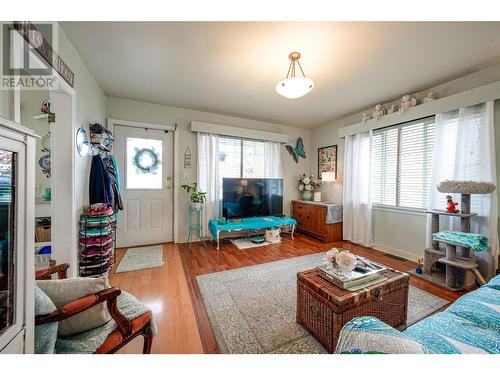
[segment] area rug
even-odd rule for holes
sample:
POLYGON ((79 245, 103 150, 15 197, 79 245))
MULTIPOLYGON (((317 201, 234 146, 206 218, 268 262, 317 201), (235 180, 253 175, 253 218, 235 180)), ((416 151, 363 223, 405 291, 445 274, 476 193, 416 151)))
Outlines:
POLYGON ((162 267, 164 263, 163 260, 163 246, 159 245, 154 246, 129 248, 121 260, 115 272, 116 273, 126 272, 152 268, 162 267))
MULTIPOLYGON (((325 353, 324 348, 304 329, 295 321, 296 305, 296 273, 313 268, 322 262, 324 253, 320 253, 248 267, 198 276, 197 281, 209 319, 221 353, 325 353)), ((411 286, 409 292, 408 326, 446 305, 448 301, 411 286)))
POLYGON ((251 248, 258 247, 266 246, 272 244, 269 242, 265 241, 261 243, 256 243, 252 242, 252 240, 248 238, 242 238, 240 239, 236 239, 230 240, 231 243, 235 245, 238 249, 238 250, 242 250, 251 248))

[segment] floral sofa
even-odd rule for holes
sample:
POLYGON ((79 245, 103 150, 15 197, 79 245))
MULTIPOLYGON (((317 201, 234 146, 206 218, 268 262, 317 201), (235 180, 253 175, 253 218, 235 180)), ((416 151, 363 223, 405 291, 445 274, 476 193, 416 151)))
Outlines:
POLYGON ((352 320, 342 328, 335 353, 391 353, 415 354, 419 353, 440 354, 473 353, 500 353, 500 274, 487 284, 461 297, 443 312, 435 314, 411 326, 402 333, 373 317, 359 317, 352 320))

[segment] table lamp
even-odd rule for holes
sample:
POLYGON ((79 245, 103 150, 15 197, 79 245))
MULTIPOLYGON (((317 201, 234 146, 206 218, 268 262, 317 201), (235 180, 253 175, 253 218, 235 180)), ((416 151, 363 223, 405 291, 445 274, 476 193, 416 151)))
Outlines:
POLYGON ((328 202, 330 197, 329 188, 329 183, 332 182, 336 181, 336 173, 334 172, 322 172, 321 178, 322 176, 322 181, 326 183, 326 198, 327 198, 326 202, 328 202))

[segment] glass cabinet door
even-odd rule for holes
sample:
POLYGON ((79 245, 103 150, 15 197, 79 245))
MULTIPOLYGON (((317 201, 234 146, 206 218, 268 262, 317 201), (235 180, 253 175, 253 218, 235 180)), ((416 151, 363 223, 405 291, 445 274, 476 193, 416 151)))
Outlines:
POLYGON ((16 190, 15 192, 16 170, 16 161, 17 153, 10 151, 0 149, 0 335, 5 332, 8 328, 15 324, 15 308, 16 302, 15 291, 15 266, 16 262, 15 255, 15 208, 16 190))

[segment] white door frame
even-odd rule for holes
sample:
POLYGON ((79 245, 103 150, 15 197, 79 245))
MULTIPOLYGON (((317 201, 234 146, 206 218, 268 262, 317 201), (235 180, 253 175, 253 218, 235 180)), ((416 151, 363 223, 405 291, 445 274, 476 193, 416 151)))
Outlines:
MULTIPOLYGON (((75 172, 76 132, 77 128, 76 113, 76 95, 74 89, 58 75, 58 86, 57 90, 50 90, 50 96, 52 108, 57 108, 57 101, 58 95, 69 96, 70 108, 59 107, 56 111, 56 125, 60 118, 69 117, 71 124, 59 124, 59 126, 69 126, 70 141, 64 151, 56 147, 51 147, 51 161, 54 167, 51 176, 51 185, 54 192, 51 204, 51 232, 58 238, 52 238, 52 256, 59 263, 70 263, 69 273, 71 278, 78 275, 79 248, 77 230, 80 225, 80 215, 82 207, 75 207, 76 198, 75 183, 76 177, 75 172), (64 191, 69 189, 69 199, 62 198, 58 191, 64 191), (67 165, 68 153, 70 158, 70 169, 69 171, 64 168, 56 168, 60 165, 67 165), (68 222, 73 223, 68 230, 68 222), (74 244, 68 248, 66 244, 74 244), (54 220, 56 216, 60 219, 54 220), (65 117, 62 112, 65 112, 65 117)), ((51 135, 51 146, 54 144, 54 137, 58 135, 51 135)), ((65 134, 61 140, 69 141, 65 134)), ((53 129, 51 133, 56 132, 53 129)))
MULTIPOLYGON (((65 139, 66 143, 60 142, 66 146, 64 150, 53 148, 53 137, 51 137, 51 160, 53 166, 64 165, 63 170, 52 169, 51 186, 55 194, 52 196, 51 207, 52 258, 59 263, 69 263, 70 267, 68 271, 71 278, 78 274, 79 247, 78 243, 77 232, 81 207, 75 207, 76 198, 75 193, 75 159, 77 122, 76 117, 76 91, 64 79, 59 73, 53 72, 57 77, 57 85, 56 89, 49 90, 51 101, 57 97, 52 94, 61 94, 69 97, 70 109, 59 105, 59 118, 63 117, 69 118, 69 124, 63 124, 71 128, 66 130, 70 136, 70 140, 65 139), (66 197, 61 197, 57 191, 67 191, 66 197), (65 116, 61 116, 62 111, 66 112, 65 116), (68 223, 73 223, 68 230, 68 223), (68 164, 68 152, 70 159, 68 164), (54 220, 57 214, 58 219, 54 220)), ((13 110, 15 122, 21 123, 20 114, 20 90, 15 90, 13 101, 14 108, 13 110)), ((15 57, 19 58, 18 54, 22 52, 23 37, 18 33, 14 33, 12 49, 15 57)), ((30 49, 30 59, 41 66, 45 66, 40 57, 30 49)), ((56 107, 56 100, 52 104, 56 107)), ((56 112, 56 122, 58 117, 56 112)))
POLYGON ((179 203, 178 194, 179 196, 178 187, 179 156, 177 156, 179 147, 179 134, 176 123, 167 125, 168 124, 160 124, 148 123, 133 121, 108 118, 107 123, 107 129, 113 133, 115 126, 126 126, 136 128, 145 128, 163 130, 171 131, 174 133, 173 155, 173 187, 173 237, 174 243, 179 243, 178 228, 178 219, 179 203))

